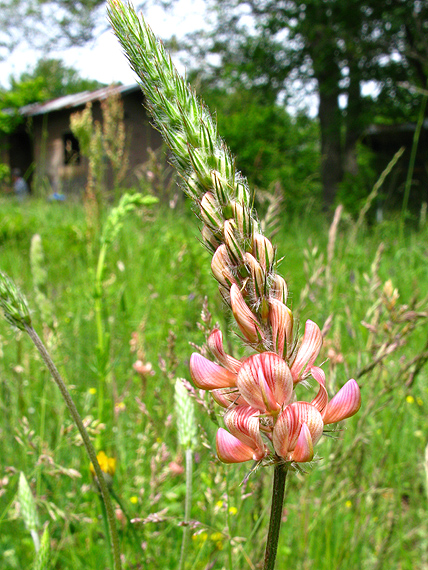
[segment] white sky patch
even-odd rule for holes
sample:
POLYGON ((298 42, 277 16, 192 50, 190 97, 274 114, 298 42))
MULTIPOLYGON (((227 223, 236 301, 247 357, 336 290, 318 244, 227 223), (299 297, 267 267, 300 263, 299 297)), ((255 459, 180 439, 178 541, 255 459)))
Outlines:
MULTIPOLYGON (((66 65, 78 70, 82 78, 94 79, 107 84, 118 82, 125 84, 135 83, 137 77, 131 70, 126 58, 123 54, 118 41, 110 30, 106 21, 101 21, 99 28, 101 32, 97 39, 89 43, 84 47, 77 47, 62 51, 52 51, 44 55, 50 58, 62 59, 66 65)), ((164 39, 168 39, 174 36, 181 38, 187 33, 207 27, 207 17, 203 0, 180 0, 170 11, 165 12, 158 6, 151 6, 144 15, 155 34, 164 39)), ((9 79, 11 75, 17 78, 23 72, 32 70, 44 53, 30 48, 23 45, 15 50, 6 60, 0 62, 0 85, 4 87, 10 87, 9 79)), ((175 62, 180 72, 185 70, 177 59, 175 62)))

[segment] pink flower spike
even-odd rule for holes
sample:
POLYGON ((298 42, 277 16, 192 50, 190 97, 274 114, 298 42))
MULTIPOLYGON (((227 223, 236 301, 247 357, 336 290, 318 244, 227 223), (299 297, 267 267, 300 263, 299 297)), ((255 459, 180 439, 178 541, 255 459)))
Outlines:
POLYGON ((292 461, 299 462, 307 462, 312 460, 314 455, 313 443, 310 431, 306 423, 303 423, 300 432, 297 442, 296 446, 290 458, 292 461))
POLYGON ((322 334, 317 324, 308 319, 305 326, 305 331, 301 345, 290 369, 295 383, 300 382, 305 376, 314 363, 322 347, 322 334))
POLYGON ((311 374, 313 378, 317 381, 320 387, 317 396, 311 401, 311 405, 313 405, 318 411, 322 413, 326 407, 328 402, 328 395, 327 391, 325 387, 325 373, 321 368, 317 367, 311 367, 311 374))
POLYGON ((216 438, 216 445, 218 458, 224 463, 239 463, 251 460, 253 459, 254 450, 250 447, 246 445, 223 428, 219 428, 216 438))
POLYGON ((229 370, 235 373, 237 373, 241 365, 240 361, 225 353, 223 346, 223 339, 222 334, 220 330, 215 328, 209 335, 207 343, 210 350, 213 355, 220 363, 222 365, 229 370))
POLYGON ((328 404, 324 412, 324 424, 329 424, 337 422, 350 417, 357 413, 361 405, 361 396, 359 387, 357 383, 353 378, 344 385, 328 404))
POLYGON ((211 390, 229 387, 234 387, 236 384, 237 375, 228 370, 210 361, 197 353, 193 353, 190 360, 190 371, 193 382, 197 388, 205 390, 211 390))
POLYGON ((263 337, 260 326, 255 317, 247 305, 238 286, 233 284, 230 290, 230 302, 232 311, 235 319, 241 331, 247 340, 252 343, 258 343, 263 337))

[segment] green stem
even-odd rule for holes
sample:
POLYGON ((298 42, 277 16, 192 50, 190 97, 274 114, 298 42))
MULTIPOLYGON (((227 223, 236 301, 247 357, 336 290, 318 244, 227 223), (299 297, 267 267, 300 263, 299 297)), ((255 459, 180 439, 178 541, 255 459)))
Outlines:
POLYGON ((274 477, 272 495, 271 515, 265 553, 264 565, 263 570, 274 570, 278 544, 282 515, 285 489, 285 485, 287 473, 287 468, 285 464, 281 463, 276 463, 274 470, 274 477))
POLYGON ((414 133, 410 159, 409 162, 409 166, 406 179, 402 208, 400 226, 400 233, 402 238, 403 231, 410 193, 417 151, 420 134, 424 119, 428 96, 426 93, 423 98, 417 122, 416 128, 414 133))
POLYGON ((107 538, 109 545, 109 551, 110 565, 114 567, 114 561, 112 555, 113 550, 109 530, 109 525, 107 513, 105 506, 105 505, 100 494, 98 494, 100 500, 102 515, 104 527, 107 538))
POLYGON ((107 249, 105 245, 103 245, 100 250, 96 271, 95 284, 94 304, 98 345, 97 343, 98 357, 98 420, 103 421, 104 394, 105 372, 105 365, 106 359, 105 350, 105 336, 102 315, 102 279, 104 271, 105 260, 107 249))
POLYGON ((91 442, 75 404, 58 370, 52 360, 44 345, 34 329, 30 325, 25 325, 25 329, 38 350, 41 356, 59 389, 69 410, 82 438, 85 448, 94 468, 101 494, 106 510, 113 552, 114 570, 121 570, 120 549, 119 540, 115 523, 115 517, 113 508, 108 489, 101 469, 98 462, 96 452, 91 442))
POLYGON ((191 448, 186 448, 186 486, 185 509, 183 536, 182 541, 181 552, 179 566, 179 570, 183 570, 185 563, 188 548, 190 535, 190 529, 189 525, 191 512, 192 498, 192 483, 193 461, 193 453, 191 448))

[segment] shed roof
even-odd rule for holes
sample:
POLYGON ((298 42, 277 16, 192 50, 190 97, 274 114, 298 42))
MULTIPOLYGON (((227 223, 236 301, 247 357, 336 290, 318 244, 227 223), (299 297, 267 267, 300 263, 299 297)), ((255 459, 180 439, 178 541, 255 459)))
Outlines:
POLYGON ((76 94, 68 95, 42 103, 33 103, 20 108, 20 113, 27 117, 46 114, 52 112, 67 109, 72 109, 84 105, 89 102, 104 100, 110 95, 119 93, 125 94, 140 90, 139 84, 125 86, 120 85, 111 86, 102 88, 95 91, 84 91, 76 94))

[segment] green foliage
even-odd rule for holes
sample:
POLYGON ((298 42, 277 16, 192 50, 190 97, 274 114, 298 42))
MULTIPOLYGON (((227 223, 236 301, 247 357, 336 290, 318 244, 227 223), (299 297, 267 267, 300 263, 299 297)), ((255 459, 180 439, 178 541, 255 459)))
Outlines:
POLYGON ((288 212, 300 212, 307 207, 308 202, 320 203, 321 195, 321 186, 319 174, 320 163, 319 130, 316 122, 303 115, 292 118, 283 107, 274 103, 267 104, 245 92, 227 96, 223 92, 207 90, 202 93, 210 108, 215 108, 219 131, 228 143, 237 160, 237 164, 247 176, 251 185, 263 189, 272 189, 275 184, 280 184, 288 212))
POLYGON ((358 215, 373 187, 377 179, 377 174, 373 166, 374 156, 372 151, 366 146, 359 143, 356 148, 357 156, 358 171, 357 175, 345 174, 344 178, 339 186, 336 201, 339 204, 343 204, 345 208, 350 214, 354 216, 358 215))
POLYGON ((37 555, 33 569, 34 570, 48 570, 50 567, 50 538, 49 534, 48 525, 46 525, 41 540, 40 549, 37 555))
POLYGON ((11 78, 11 85, 9 89, 0 89, 0 134, 11 134, 24 119, 19 113, 20 108, 32 103, 42 102, 66 95, 80 92, 86 90, 92 90, 102 86, 99 82, 81 78, 75 69, 67 66, 60 60, 49 58, 40 59, 33 70, 22 73, 19 78, 11 78))
MULTIPOLYGON (((35 328, 42 329, 42 319, 36 305, 29 256, 32 235, 38 231, 44 246, 44 265, 48 272, 48 290, 58 328, 54 346, 58 362, 94 440, 118 463, 112 486, 129 517, 146 521, 132 525, 118 512, 125 567, 144 566, 156 570, 178 568, 185 491, 184 458, 177 445, 174 376, 188 377, 189 341, 202 345, 204 336, 196 325, 206 294, 213 319, 226 332, 228 321, 209 267, 210 257, 198 242, 198 230, 189 210, 155 210, 151 217, 128 216, 106 260, 104 296, 111 333, 109 364, 111 379, 104 392, 104 427, 97 422, 96 328, 92 287, 95 261, 87 245, 85 213, 81 204, 49 204, 32 200, 23 210, 4 199, 0 205, 9 226, 0 250, 0 266, 18 282, 29 299, 35 328), (135 330, 143 337, 146 362, 152 362, 154 375, 142 381, 132 368, 137 357, 132 344, 135 330)), ((408 386, 405 379, 413 368, 408 364, 426 345, 426 327, 416 328, 409 342, 384 359, 380 367, 360 378, 363 404, 360 412, 330 438, 323 438, 318 449, 320 459, 302 475, 290 473, 278 559, 282 564, 303 568, 308 560, 318 569, 354 570, 362 566, 374 570, 381 559, 385 567, 418 568, 426 548, 427 525, 424 456, 428 426, 426 414, 428 379, 426 365, 408 386)), ((14 506, 19 471, 30 475, 40 523, 48 522, 52 544, 51 567, 58 570, 96 570, 109 564, 97 496, 79 438, 56 391, 28 340, 18 337, 3 320, 0 324, 0 369, 2 450, 0 468, 1 555, 5 568, 30 568, 34 561, 34 545, 14 506)), ((333 295, 326 294, 325 267, 328 228, 321 216, 283 216, 275 244, 285 258, 279 269, 290 285, 292 309, 300 314, 300 331, 307 317, 323 323, 331 313, 335 316, 322 353, 330 395, 368 364, 382 347, 373 344, 374 333, 360 323, 387 325, 381 334, 395 336, 395 326, 408 326, 414 295, 428 290, 427 230, 409 231, 401 241, 394 220, 360 232, 353 243, 348 221, 340 224, 330 268, 333 295), (385 306, 395 298, 384 294, 384 283, 391 279, 400 296, 390 313, 385 306), (371 267, 380 243, 385 245, 376 278, 371 267), (397 315, 396 322, 384 321, 384 312, 397 315), (398 313, 399 304, 409 305, 405 313, 398 313)), ((195 462, 192 521, 187 567, 228 566, 229 527, 234 568, 245 568, 247 559, 255 567, 260 561, 268 514, 271 481, 268 470, 258 470, 242 485, 250 466, 225 466, 214 460, 216 428, 201 403, 194 399, 198 452, 195 462)), ((245 357, 235 334, 225 335, 227 350, 238 358, 245 357)))

